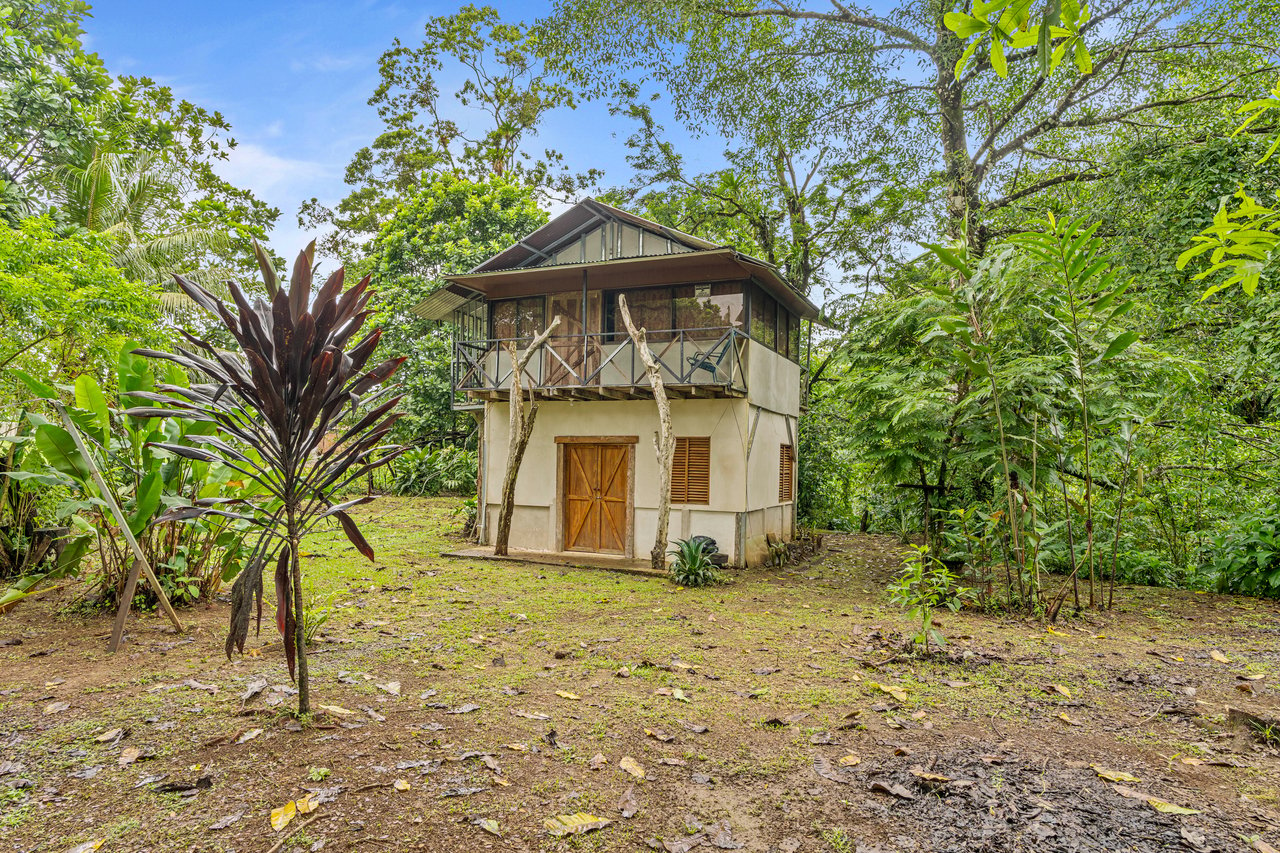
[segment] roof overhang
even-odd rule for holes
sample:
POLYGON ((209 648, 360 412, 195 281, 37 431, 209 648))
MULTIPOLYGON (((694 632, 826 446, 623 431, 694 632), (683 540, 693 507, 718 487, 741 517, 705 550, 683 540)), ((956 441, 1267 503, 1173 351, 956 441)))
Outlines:
POLYGON ((450 283, 430 294, 410 310, 412 314, 422 319, 438 321, 450 318, 456 310, 469 302, 484 298, 483 294, 464 286, 450 283))
POLYGON ((576 290, 584 286, 593 290, 665 285, 692 284, 752 279, 801 318, 812 320, 819 318, 818 308, 805 297, 791 288, 774 267, 728 248, 714 248, 677 254, 633 257, 599 262, 517 268, 445 276, 450 285, 472 290, 490 299, 497 299, 576 290))

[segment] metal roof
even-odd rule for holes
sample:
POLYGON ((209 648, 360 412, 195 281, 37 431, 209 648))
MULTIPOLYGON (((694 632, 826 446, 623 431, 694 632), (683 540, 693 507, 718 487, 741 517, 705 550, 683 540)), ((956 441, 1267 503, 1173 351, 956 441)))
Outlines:
POLYGON ((673 228, 668 227, 588 197, 524 238, 475 267, 467 274, 446 277, 446 281, 480 288, 480 276, 501 272, 544 270, 589 265, 596 267, 621 263, 651 261, 677 253, 649 253, 631 257, 549 264, 557 250, 604 222, 621 222, 671 241, 681 247, 678 254, 688 257, 713 252, 730 253, 735 264, 802 316, 811 319, 818 317, 818 308, 786 279, 777 267, 763 260, 673 228))

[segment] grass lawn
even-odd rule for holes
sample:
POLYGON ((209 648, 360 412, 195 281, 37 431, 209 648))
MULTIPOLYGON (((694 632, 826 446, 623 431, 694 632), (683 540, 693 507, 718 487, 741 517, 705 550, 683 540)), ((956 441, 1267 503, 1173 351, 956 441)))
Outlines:
POLYGON ((133 618, 121 653, 106 654, 111 614, 62 613, 71 597, 29 602, 0 618, 0 850, 29 851, 431 850, 746 850, 764 851, 1101 850, 1269 850, 1280 843, 1280 761, 1264 739, 1229 724, 1229 706, 1268 719, 1280 717, 1280 616, 1271 602, 1143 588, 1121 589, 1115 610, 1057 624, 965 613, 942 618, 948 655, 925 661, 904 653, 905 617, 885 602, 883 584, 901 559, 891 537, 828 536, 828 549, 805 565, 743 572, 722 588, 681 591, 665 580, 609 572, 447 558, 457 501, 387 499, 361 509, 362 523, 379 561, 367 563, 335 532, 308 539, 304 564, 314 601, 330 609, 312 651, 313 704, 329 707, 302 727, 286 713, 293 702, 269 603, 251 654, 228 661, 223 652, 228 607, 223 601, 182 613, 191 630, 179 637, 151 613, 133 618), (545 819, 581 812, 612 821, 598 830, 559 838, 547 831, 545 819), (277 832, 270 824, 271 810, 311 793, 321 804, 277 832))

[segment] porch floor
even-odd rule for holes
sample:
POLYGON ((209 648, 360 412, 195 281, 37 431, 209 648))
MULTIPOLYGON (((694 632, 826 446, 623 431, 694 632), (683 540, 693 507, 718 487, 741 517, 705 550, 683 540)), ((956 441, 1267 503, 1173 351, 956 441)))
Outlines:
POLYGON ((666 573, 652 569, 649 561, 623 556, 583 552, 559 552, 537 551, 511 548, 507 556, 495 556, 493 546, 475 546, 442 553, 447 557, 495 560, 575 568, 597 568, 655 577, 667 577, 666 573))

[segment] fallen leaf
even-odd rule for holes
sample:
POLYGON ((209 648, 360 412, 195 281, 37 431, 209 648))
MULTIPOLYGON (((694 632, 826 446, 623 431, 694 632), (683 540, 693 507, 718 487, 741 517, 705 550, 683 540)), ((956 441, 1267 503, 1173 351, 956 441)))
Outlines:
POLYGON ((273 809, 270 815, 270 823, 273 829, 278 832, 284 829, 296 816, 297 810, 295 801, 291 800, 280 807, 273 809))
POLYGON ((352 716, 355 712, 336 705, 326 705, 322 704, 317 706, 319 710, 323 711, 330 714, 338 716, 352 716))
POLYGON ((598 753, 589 760, 589 769, 596 771, 602 770, 608 763, 606 758, 602 753, 598 753))
POLYGON ((50 715, 67 710, 70 706, 69 702, 63 701, 59 701, 48 704, 43 710, 43 715, 50 715))
POLYGON ((498 821, 488 818, 477 818, 472 821, 473 825, 480 827, 484 831, 497 837, 501 837, 498 821))
POLYGON ((1111 782, 1116 782, 1137 783, 1141 781, 1138 777, 1128 773, 1120 771, 1115 771, 1100 767, 1097 765, 1090 765, 1095 771, 1098 777, 1111 782))
POLYGON ((680 688, 673 688, 671 694, 674 699, 687 703, 691 701, 680 688))
POLYGON ((644 731, 645 735, 661 742, 666 743, 670 743, 674 741, 674 737, 659 729, 660 730, 645 728, 644 731))
POLYGON ((838 760, 838 764, 843 767, 849 767, 857 765, 861 762, 861 758, 858 755, 850 754, 842 757, 838 760))
POLYGON ((377 684, 376 686, 381 690, 393 696, 400 696, 401 692, 401 684, 397 679, 383 684, 377 684))
POLYGON ((532 713, 519 710, 512 710, 511 714, 515 716, 527 719, 545 721, 552 719, 549 715, 538 713, 532 713))
POLYGON ((618 803, 618 808, 623 818, 628 819, 634 816, 639 811, 639 804, 635 794, 634 785, 631 785, 623 794, 618 803))
POLYGON ((958 689, 963 689, 972 686, 972 682, 963 681, 949 680, 942 683, 949 688, 958 689))
POLYGON ((578 695, 568 691, 560 690, 555 691, 555 695, 570 701, 579 701, 581 697, 578 695))
POLYGON ((67 853, 90 853, 101 848, 106 841, 105 837, 91 841, 85 842, 67 851, 67 853))
POLYGON ((121 728, 113 728, 95 737, 96 742, 105 743, 117 740, 124 736, 124 730, 121 728))
POLYGON ((1157 811, 1165 814, 1184 815, 1199 814, 1202 813, 1198 810, 1173 804, 1154 797, 1148 797, 1147 802, 1157 811))
POLYGON ((896 783, 877 781, 870 783, 870 789, 874 792, 887 793, 902 799, 914 800, 916 796, 903 786, 896 783))
POLYGON ((307 814, 315 810, 321 804, 315 795, 309 793, 304 797, 295 801, 295 807, 298 814, 307 814))
POLYGON ((1215 649, 1210 651, 1210 657, 1214 660, 1220 663, 1228 663, 1231 661, 1222 651, 1215 649))
POLYGON ((126 747, 121 753, 118 759, 118 766, 125 766, 135 763, 141 756, 141 750, 134 747, 126 747))
POLYGON ((841 784, 850 784, 851 780, 840 771, 833 767, 830 761, 825 756, 819 755, 815 755, 813 759, 813 766, 816 773, 823 778, 841 784))
POLYGON ((259 728, 254 728, 246 731, 237 738, 235 742, 237 744, 242 744, 252 740, 258 737, 263 733, 263 729, 259 728))
POLYGON ((545 827, 551 835, 558 837, 569 835, 577 835, 600 829, 612 823, 612 820, 599 817, 583 812, 570 815, 562 815, 545 819, 543 823, 545 827))
POLYGON ((234 814, 227 815, 217 820, 210 825, 209 829, 215 831, 225 829, 241 820, 245 813, 242 811, 234 814))
POLYGON ((682 727, 691 732, 700 734, 708 732, 709 728, 704 725, 690 723, 680 719, 676 720, 682 727))
POLYGON ((1066 687, 1060 684, 1055 683, 1050 685, 1046 689, 1047 692, 1055 692, 1068 699, 1072 698, 1071 691, 1066 687))
POLYGON ((624 756, 619 762, 619 767, 637 779, 642 780, 646 778, 644 769, 632 756, 624 756))
POLYGON ((504 748, 512 751, 521 752, 529 752, 529 746, 524 743, 513 743, 504 744, 504 748))
POLYGON ((447 714, 458 715, 470 713, 480 710, 481 706, 473 703, 468 703, 456 708, 444 712, 447 714))
POLYGON ((1183 815, 1200 814, 1199 810, 1189 808, 1176 805, 1147 794, 1122 785, 1112 785, 1113 789, 1123 797, 1144 801, 1154 809, 1159 812, 1167 814, 1183 815))
POLYGON ((410 790, 411 786, 409 782, 402 778, 398 778, 393 783, 393 787, 398 791, 404 792, 410 790))
POLYGON ((1057 717, 1071 726, 1082 726, 1082 723, 1070 717, 1064 712, 1057 714, 1057 717))
POLYGON ((1280 853, 1280 850, 1269 844, 1260 838, 1255 838, 1252 843, 1253 849, 1258 853, 1280 853))
POLYGON ((907 695, 904 689, 898 686, 890 685, 874 682, 867 682, 869 686, 882 692, 889 695, 900 703, 905 703, 908 699, 907 695))

